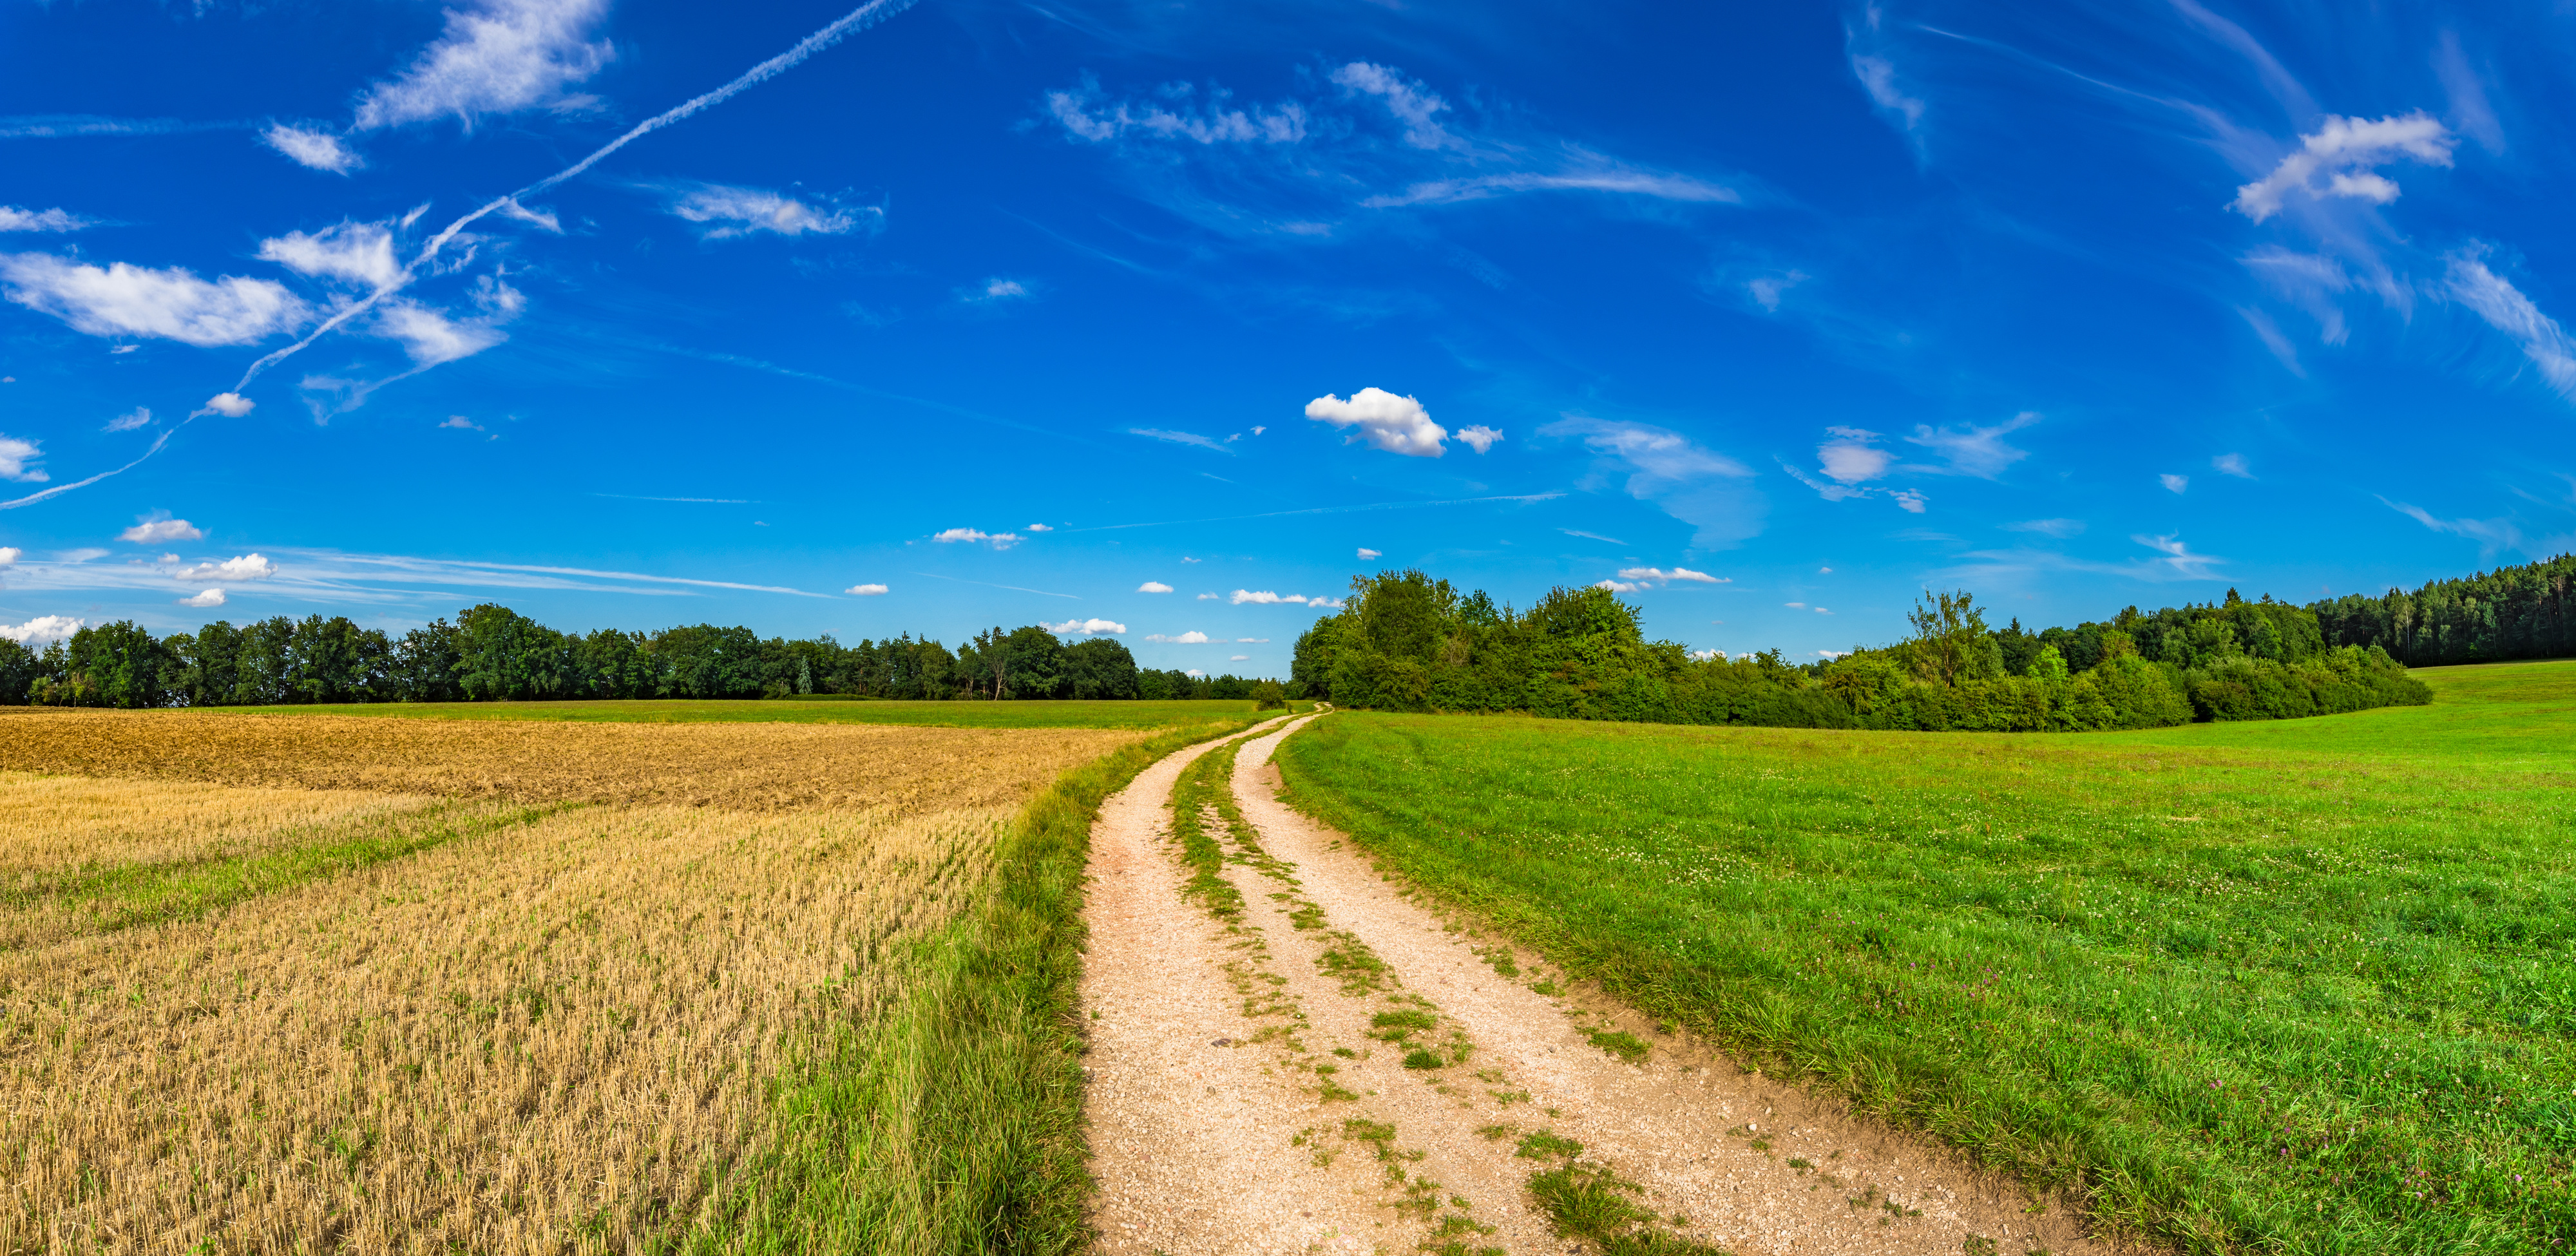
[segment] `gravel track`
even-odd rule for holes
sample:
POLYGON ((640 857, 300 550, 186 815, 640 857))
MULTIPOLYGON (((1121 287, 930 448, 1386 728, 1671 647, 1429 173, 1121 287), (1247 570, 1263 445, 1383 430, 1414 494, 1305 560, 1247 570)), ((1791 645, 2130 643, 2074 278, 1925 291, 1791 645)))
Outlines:
POLYGON ((1410 1252, 1458 1242, 1452 1251, 1567 1252, 1585 1248, 1554 1234, 1526 1190, 1530 1174, 1555 1164, 1516 1155, 1521 1136, 1543 1131, 1584 1144, 1582 1158, 1645 1188, 1641 1200, 1680 1234, 1739 1253, 1960 1254, 1982 1237, 2001 1255, 2101 1253, 2060 1206, 2036 1213, 2030 1195, 1936 1147, 1759 1076, 1604 999, 1540 995, 1530 985, 1566 980, 1535 955, 1484 942, 1410 898, 1337 835, 1279 803, 1271 750, 1310 715, 1246 742, 1237 756, 1232 787, 1249 831, 1232 834, 1226 873, 1246 899, 1245 920, 1230 927, 1180 895, 1186 873, 1170 840, 1168 796, 1183 767, 1214 746, 1191 748, 1156 764, 1104 807, 1093 837, 1090 956, 1082 988, 1091 1034, 1089 1110, 1100 1249, 1108 1253, 1410 1252), (1594 1032, 1623 1032, 1649 1045, 1641 1064, 1594 1045, 1594 1032), (1435 1069, 1403 1066, 1418 1049, 1442 1059, 1435 1069), (1387 1015, 1421 1024, 1395 1043, 1387 1015))

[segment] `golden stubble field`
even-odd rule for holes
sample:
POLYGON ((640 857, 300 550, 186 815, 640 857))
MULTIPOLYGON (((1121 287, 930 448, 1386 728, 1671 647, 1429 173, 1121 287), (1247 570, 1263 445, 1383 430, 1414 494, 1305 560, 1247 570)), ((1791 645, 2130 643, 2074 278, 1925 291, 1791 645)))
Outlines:
POLYGON ((72 713, 0 721, 0 1251, 632 1251, 692 1232, 724 1201, 727 1175, 776 1144, 763 1089, 824 1026, 861 1023, 906 989, 905 943, 950 921, 985 891, 995 843, 1021 801, 1059 773, 1145 734, 1094 730, 978 730, 770 725, 550 725, 72 713))

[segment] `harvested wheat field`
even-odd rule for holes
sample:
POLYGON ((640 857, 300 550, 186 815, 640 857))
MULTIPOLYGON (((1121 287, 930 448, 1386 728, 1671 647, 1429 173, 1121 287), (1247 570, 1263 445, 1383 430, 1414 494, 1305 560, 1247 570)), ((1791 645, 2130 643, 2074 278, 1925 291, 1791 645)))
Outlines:
POLYGON ((0 1252, 586 1252, 800 1246, 797 1235, 895 1251, 942 1206, 940 1172, 907 1140, 942 1069, 938 1036, 952 956, 970 951, 1015 839, 1050 782, 1152 736, 1140 732, 732 725, 555 725, 75 712, 0 716, 0 1202, 0 1252), (817 1218, 808 1194, 830 1194, 842 1215, 817 1218))

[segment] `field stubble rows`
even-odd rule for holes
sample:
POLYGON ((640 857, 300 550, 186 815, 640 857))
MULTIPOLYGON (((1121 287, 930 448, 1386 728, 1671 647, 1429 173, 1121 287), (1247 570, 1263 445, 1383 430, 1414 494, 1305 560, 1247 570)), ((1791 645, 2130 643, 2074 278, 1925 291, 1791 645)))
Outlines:
POLYGON ((979 908, 1018 806, 1060 773, 1141 738, 1131 731, 508 724, 79 714, 0 717, 0 766, 58 771, 122 767, 126 779, 0 777, 0 1251, 625 1251, 691 1235, 732 1247, 764 1208, 762 1174, 786 1156, 774 1093, 802 1060, 830 1055, 918 989, 930 960, 920 943, 979 908))

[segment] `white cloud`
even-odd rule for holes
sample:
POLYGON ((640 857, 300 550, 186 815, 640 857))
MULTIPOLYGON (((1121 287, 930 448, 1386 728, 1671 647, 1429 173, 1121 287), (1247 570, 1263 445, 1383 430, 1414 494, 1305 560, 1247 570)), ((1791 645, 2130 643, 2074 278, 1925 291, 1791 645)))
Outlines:
POLYGON ((145 407, 138 408, 112 419, 104 426, 103 431, 113 433, 136 430, 149 425, 152 420, 151 411, 145 407))
POLYGON ((1856 485, 1884 476, 1895 458, 1892 453, 1871 444, 1880 437, 1877 433, 1852 427, 1836 426, 1826 429, 1835 439, 1819 446, 1816 450, 1823 474, 1844 486, 1856 485))
POLYGON ((1712 661, 1726 658, 1725 651, 1714 649, 1689 652, 1691 658, 1702 661, 1712 661))
POLYGON ((1035 533, 1046 533, 1054 530, 1053 526, 1042 523, 1033 523, 1025 527, 1024 531, 1035 533))
POLYGON ((1049 632, 1058 635, 1084 635, 1125 634, 1128 630, 1126 625, 1101 618, 1092 618, 1085 620, 1070 619, 1058 624, 1042 624, 1049 632))
POLYGON ((1639 584, 1619 581, 1611 579, 1604 579, 1595 583, 1594 587, 1617 593, 1624 593, 1637 591, 1645 586, 1639 584))
POLYGON ((2158 476, 2159 481, 2166 490, 2180 495, 2185 492, 2189 482, 2188 477, 2182 475, 2169 473, 2163 473, 2158 476))
POLYGON ((1176 636, 1157 634, 1150 634, 1145 639, 1152 642, 1176 644, 1207 644, 1211 639, 1203 632, 1192 630, 1176 636))
POLYGON ((68 638, 86 625, 86 620, 56 615, 32 618, 25 623, 17 625, 0 624, 0 636, 27 646, 68 638))
POLYGON ((105 548, 83 547, 60 552, 57 556, 58 561, 75 564, 87 562, 93 559, 106 556, 114 552, 105 548))
POLYGON ((889 587, 881 583, 861 583, 844 590, 846 594, 858 596, 881 596, 889 593, 889 587))
POLYGON ((468 430, 482 432, 488 430, 464 415, 452 415, 435 426, 442 429, 468 430))
POLYGON ((2477 541, 2483 555, 2491 555, 2502 549, 2516 549, 2539 553, 2548 553, 2563 545, 2564 538, 2553 538, 2552 543, 2537 548, 2527 545, 2520 529, 2508 518, 2482 520, 2465 518, 2447 520, 2438 518, 2422 508, 2380 497, 2383 504, 2413 519, 2428 529, 2477 541))
POLYGON ((177 600, 177 604, 197 608, 206 608, 222 606, 227 602, 226 592, 220 588, 208 588, 195 595, 177 600))
POLYGON ((1400 193, 1370 197, 1360 203, 1367 208, 1389 208, 1479 200, 1505 194, 1535 191, 1591 191, 1648 196, 1660 199, 1690 202, 1740 203, 1741 195, 1729 188, 1684 175, 1638 170, 1568 145, 1566 151, 1582 161, 1553 173, 1525 172, 1428 181, 1412 184, 1400 193))
POLYGON ((204 407, 192 413, 191 418, 212 414, 236 418, 245 416, 255 408, 256 403, 236 393, 226 392, 211 397, 204 407))
POLYGON ((1246 655, 1233 655, 1229 657, 1229 661, 1248 661, 1250 656, 1246 655))
POLYGON ((1759 533, 1767 504, 1759 493, 1728 482, 1752 478, 1754 472, 1734 460, 1701 447, 1678 432, 1639 423, 1607 421, 1574 414, 1541 428, 1541 437, 1575 437, 1596 454, 1624 465, 1630 472, 1624 487, 1633 497, 1654 503, 1668 514, 1698 527, 1692 544, 1705 548, 1723 547, 1759 533))
POLYGON ((1240 644, 1266 644, 1270 642, 1270 639, 1262 638, 1236 638, 1235 641, 1240 644))
POLYGON ((1130 428, 1128 433, 1156 440, 1202 448, 1230 455, 1234 452, 1226 448, 1224 442, 1199 434, 1175 430, 1152 428, 1130 428))
POLYGON ((1504 440, 1504 434, 1499 430, 1483 425, 1472 425, 1458 430, 1455 434, 1456 438, 1473 448, 1480 455, 1488 452, 1492 445, 1504 440))
POLYGON ((1806 603, 1793 601, 1782 604, 1787 608, 1804 610, 1808 608, 1806 603))
POLYGON ((1621 569, 1617 574, 1622 581, 1691 582, 1713 584, 1731 583, 1731 578, 1719 578, 1705 573, 1682 567, 1667 570, 1656 567, 1632 567, 1621 569))
POLYGON ((2208 569, 2213 565, 2225 563, 2225 559, 2194 553, 2174 534, 2153 536, 2133 535, 2131 539, 2135 542, 2157 551, 2166 556, 2152 561, 2157 565, 2168 567, 2180 578, 2191 579, 2212 578, 2214 574, 2208 569))
POLYGON ((217 580, 238 582, 266 579, 276 575, 280 568, 273 562, 256 552, 220 562, 203 562, 171 572, 172 578, 183 581, 217 580))
POLYGON ((1337 597, 1316 597, 1308 599, 1307 603, 1311 608, 1339 610, 1344 608, 1345 602, 1343 598, 1337 597))
POLYGON ((1872 101, 1880 110, 1901 120, 1904 129, 1910 132, 1920 127, 1926 108, 1922 100, 1906 95, 1898 85, 1894 64, 1882 56, 1855 54, 1849 58, 1852 71, 1872 101))
POLYGON ((1358 560, 1366 561, 1382 558, 1382 552, 1372 548, 1361 547, 1356 550, 1358 560))
POLYGON ((989 543, 996 549, 1007 549, 1024 539, 1014 533, 988 534, 972 528, 953 527, 934 534, 931 539, 938 543, 989 543))
POLYGON ((2482 248, 2471 248, 2449 255, 2445 286, 2448 297, 2469 307, 2493 327, 2520 343, 2526 355, 2555 389, 2571 400, 2576 400, 2576 346, 2559 322, 2547 315, 2527 296, 2485 264, 2482 248))
POLYGON ((1197 600, 1220 600, 1219 594, 1211 592, 1205 592, 1195 596, 1197 600))
POLYGON ((1834 613, 1826 608, 1819 606, 1812 608, 1815 613, 1823 615, 1831 615, 1834 613))
POLYGON ((95 225, 94 221, 58 208, 36 210, 0 205, 0 233, 21 232, 71 232, 95 225))
POLYGON ((328 172, 345 174, 365 165, 363 157, 334 134, 324 130, 279 123, 270 126, 260 137, 261 142, 305 167, 328 172))
POLYGON ((1890 497, 1900 508, 1910 513, 1923 514, 1927 509, 1927 497, 1917 490, 1907 489, 1891 491, 1890 497))
POLYGON ((1417 148, 1432 149, 1455 146, 1461 142, 1440 124, 1436 115, 1449 109, 1448 104, 1428 88, 1395 69, 1355 60, 1332 72, 1329 80, 1353 94, 1375 97, 1404 128, 1404 141, 1417 148))
POLYGON ((1184 556, 1180 561, 1185 564, 1199 564, 1202 560, 1194 557, 1184 556))
POLYGON ((1253 604, 1307 604, 1309 599, 1301 595, 1283 595, 1270 591, 1252 591, 1239 588, 1233 591, 1229 600, 1232 605, 1253 604))
POLYGON ((2062 539, 2082 533, 2086 526, 2082 521, 2066 518, 2047 518, 2034 520, 2006 523, 1997 526, 2005 530, 2039 533, 2055 538, 2062 539))
POLYGON ((1018 280, 999 277, 987 278, 981 290, 961 294, 961 299, 970 304, 987 304, 1033 298, 1033 292, 1029 286, 1018 280))
POLYGON ((2254 479, 2246 460, 2241 454, 2229 453, 2216 456, 2212 460, 2212 466, 2222 473, 2244 479, 2254 479))
POLYGON ((1364 387, 1346 401, 1333 393, 1313 400, 1305 408, 1306 417, 1338 427, 1359 429, 1348 440, 1364 440, 1372 447, 1406 456, 1443 457, 1448 432, 1430 419, 1425 408, 1412 396, 1401 396, 1373 387, 1364 387))
POLYGON ((1202 104, 1198 91, 1185 83, 1164 88, 1164 105, 1139 102, 1101 103, 1098 85, 1086 75, 1080 88, 1048 92, 1047 109, 1071 137, 1094 143, 1112 142, 1133 132, 1163 140, 1187 140, 1203 145, 1236 144, 1292 144, 1306 138, 1307 118, 1304 109, 1293 102, 1273 107, 1227 108, 1232 95, 1222 89, 1209 89, 1202 104))
POLYGON ((1791 270, 1782 274, 1760 276, 1745 282, 1745 286, 1748 292, 1765 311, 1776 312, 1784 292, 1811 277, 1801 271, 1791 270))
POLYGON ((2318 132, 2302 137, 2301 147, 2283 158, 2270 175, 2240 187, 2230 207, 2259 223, 2281 211, 2290 192, 2302 192, 2312 198, 2344 196, 2384 205, 2399 196, 2397 184, 2368 170, 2404 156, 2438 166, 2451 166, 2454 138, 2445 126, 2420 110, 2406 115, 2370 120, 2329 115, 2318 132), (2330 174, 2326 187, 2320 190, 2313 182, 2318 173, 2330 174))
POLYGON ((1945 456, 1951 472, 1992 480, 2014 463, 2028 457, 2028 452, 2004 443, 2002 436, 2040 422, 2041 414, 2025 411, 2001 423, 1984 427, 1970 426, 1963 431, 1918 424, 1914 434, 1905 440, 1934 450, 1945 456))
POLYGON ((262 241, 258 254, 262 259, 276 262, 304 275, 350 281, 372 289, 389 286, 402 276, 402 265, 395 257, 392 230, 382 223, 344 222, 312 234, 296 231, 262 241))
POLYGON ((699 236, 711 240, 746 236, 763 231, 793 238, 805 234, 845 234, 860 228, 881 228, 885 214, 873 205, 855 210, 839 206, 815 206, 784 194, 763 189, 712 184, 698 184, 681 191, 668 205, 669 212, 684 220, 704 226, 699 236))
POLYGON ((426 367, 455 361, 481 352, 505 341, 508 336, 493 325, 494 320, 456 320, 443 312, 409 300, 396 298, 381 305, 370 329, 377 335, 398 342, 416 364, 426 367))
POLYGON ((1149 580, 1139 585, 1135 591, 1140 593, 1159 594, 1168 594, 1174 591, 1173 586, 1156 581, 1149 580))
POLYGON ((587 42, 589 32, 607 12, 607 0, 488 0, 469 11, 447 10, 445 30, 399 78, 371 86, 357 105, 354 125, 362 131, 454 116, 469 127, 481 114, 513 112, 534 107, 568 107, 587 102, 562 98, 562 90, 595 74, 614 54, 608 42, 587 42))
MULTIPOLYGON (((2288 371, 2300 378, 2306 378, 2306 372, 2298 357, 2295 347, 2267 312, 2251 307, 2239 307, 2238 311, 2265 346, 2288 371)), ((2326 332, 2330 336, 2340 335, 2340 311, 2335 311, 2332 316, 2333 321, 2326 332)))
POLYGON ((175 541, 195 541, 204 539, 204 532, 186 520, 164 516, 140 518, 136 524, 120 533, 118 540, 136 544, 160 544, 175 541))
POLYGON ((117 262, 103 268, 42 254, 0 255, 0 278, 11 301, 59 318, 83 333, 102 337, 143 336, 164 338, 202 347, 250 343, 302 323, 308 315, 304 303, 279 283, 230 275, 208 283, 184 268, 153 269, 117 262))
POLYGON ((17 547, 0 547, 0 568, 6 568, 14 565, 23 555, 23 550, 17 547))
POLYGON ((42 457, 38 442, 0 435, 0 479, 27 482, 44 482, 50 478, 46 472, 29 464, 42 457))
POLYGON ((1193 668, 1186 670, 1184 674, 1194 678, 1204 678, 1207 673, 1202 669, 1193 668))

